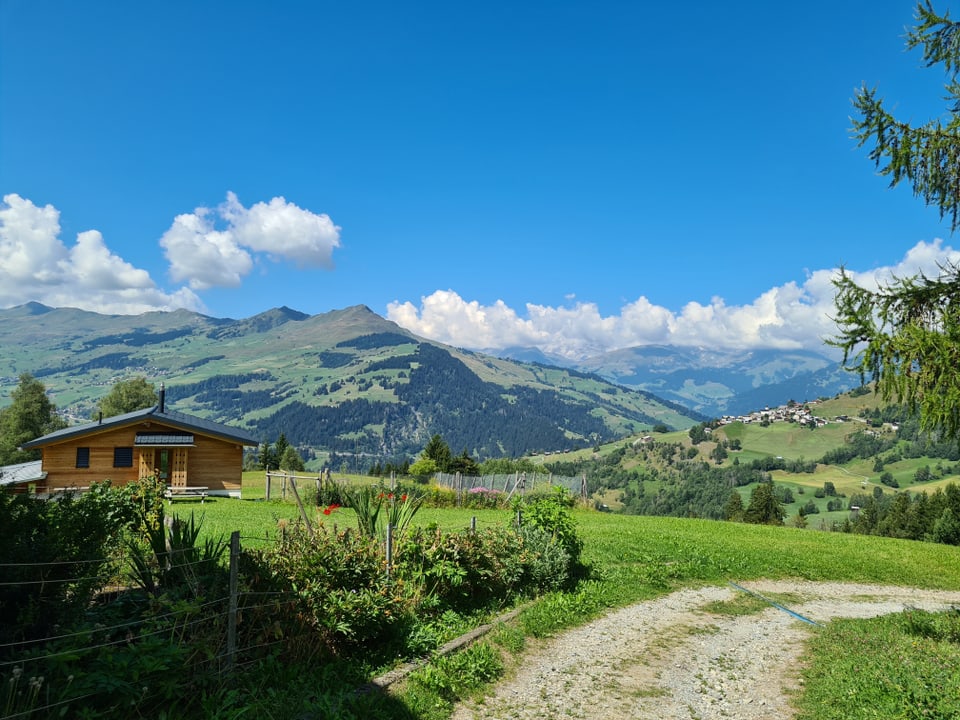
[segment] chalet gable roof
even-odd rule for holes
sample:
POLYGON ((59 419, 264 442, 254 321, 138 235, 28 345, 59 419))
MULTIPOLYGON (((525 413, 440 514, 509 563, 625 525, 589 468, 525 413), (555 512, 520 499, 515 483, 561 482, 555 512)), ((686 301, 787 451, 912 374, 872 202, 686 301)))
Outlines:
POLYGON ((258 445, 258 441, 249 433, 243 430, 209 420, 166 409, 161 410, 161 404, 149 408, 140 410, 58 430, 23 444, 22 449, 32 449, 98 432, 109 429, 114 429, 143 422, 155 422, 170 428, 252 446, 258 445))

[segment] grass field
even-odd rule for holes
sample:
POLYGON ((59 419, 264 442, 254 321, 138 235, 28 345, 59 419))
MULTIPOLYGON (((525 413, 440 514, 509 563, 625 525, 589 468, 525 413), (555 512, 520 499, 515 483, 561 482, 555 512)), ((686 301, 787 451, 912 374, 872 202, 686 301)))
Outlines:
MULTIPOLYGON (((585 543, 584 558, 607 575, 642 583, 659 574, 677 582, 721 582, 746 579, 796 577, 813 580, 840 580, 945 589, 960 589, 960 547, 837 533, 811 533, 793 529, 704 520, 619 515, 579 509, 573 514, 585 543)), ((294 502, 219 499, 201 504, 174 506, 174 511, 183 516, 191 511, 204 516, 204 534, 217 535, 239 530, 242 537, 252 541, 276 535, 278 520, 294 521, 300 514, 294 502)), ((510 511, 424 508, 416 515, 413 526, 436 525, 450 531, 469 528, 474 517, 478 528, 507 524, 514 520, 510 511)), ((329 516, 318 515, 314 508, 311 521, 352 528, 357 522, 353 511, 342 507, 329 516)))
POLYGON ((847 436, 863 428, 863 424, 854 422, 840 423, 831 423, 814 431, 793 423, 781 422, 773 423, 765 427, 737 422, 720 428, 716 432, 730 440, 739 439, 745 449, 741 456, 741 462, 757 457, 778 456, 790 459, 814 459, 822 457, 826 452, 842 445, 847 436))
MULTIPOLYGON (((573 515, 584 542, 584 558, 593 568, 592 579, 567 595, 545 597, 520 614, 516 631, 541 637, 584 622, 612 608, 660 595, 686 585, 721 584, 760 578, 800 578, 817 581, 843 581, 953 590, 960 590, 960 551, 958 547, 872 537, 702 520, 618 515, 578 509, 573 515)), ((808 677, 800 702, 816 706, 823 694, 857 681, 858 656, 882 641, 894 642, 900 654, 895 658, 862 657, 862 663, 891 663, 889 670, 903 677, 903 657, 925 646, 914 645, 878 621, 856 621, 860 625, 843 625, 836 640, 829 637, 811 649, 810 667, 836 662, 842 677, 828 673, 808 677), (852 632, 867 637, 879 632, 880 639, 864 645, 847 643, 852 632)), ((258 539, 275 533, 279 519, 293 520, 299 512, 293 502, 219 499, 200 505, 174 507, 177 513, 193 511, 204 513, 204 532, 217 534, 239 529, 245 546, 257 545, 258 539)), ((413 525, 437 525, 447 530, 466 529, 474 518, 480 528, 513 522, 512 512, 422 508, 414 520, 413 525)), ((356 517, 350 509, 339 509, 330 516, 317 515, 314 507, 312 519, 341 527, 354 526, 356 517)), ((837 698, 835 718, 844 717, 844 698, 837 698)), ((413 716, 434 719, 446 716, 439 712, 413 716)), ((916 667, 928 671, 924 658, 917 658, 916 667)))

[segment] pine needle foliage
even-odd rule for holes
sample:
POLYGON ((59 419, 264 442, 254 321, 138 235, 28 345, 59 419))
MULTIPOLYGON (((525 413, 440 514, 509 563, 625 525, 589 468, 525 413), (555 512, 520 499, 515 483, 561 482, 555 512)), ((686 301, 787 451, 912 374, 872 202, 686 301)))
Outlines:
MULTIPOLYGON (((870 289, 859 286, 843 267, 834 282, 837 335, 826 342, 842 350, 844 366, 859 373, 862 381, 875 381, 878 394, 886 401, 900 402, 919 414, 922 430, 960 441, 960 265, 943 264, 937 276, 894 277, 889 283, 870 289)), ((947 117, 916 127, 900 121, 887 111, 875 89, 861 88, 852 102, 859 116, 853 120, 853 132, 860 146, 873 145, 869 155, 883 175, 889 176, 891 187, 907 180, 916 195, 939 209, 941 218, 948 218, 954 232, 960 224, 960 82, 956 81, 960 65, 960 23, 952 21, 948 13, 938 14, 928 0, 917 4, 915 26, 906 34, 907 49, 921 49, 926 66, 942 65, 948 79, 945 86, 950 107, 947 117)))
POLYGON ((949 12, 939 15, 929 1, 917 5, 915 27, 908 32, 906 42, 908 49, 922 48, 925 66, 942 65, 948 77, 945 87, 950 108, 947 120, 936 119, 917 127, 901 121, 888 112, 876 89, 863 86, 856 93, 852 103, 859 117, 853 119, 853 133, 860 146, 873 144, 869 155, 882 175, 889 176, 891 188, 906 180, 911 184, 915 195, 922 197, 926 204, 938 207, 941 218, 948 217, 953 231, 960 225, 960 85, 956 76, 960 66, 960 23, 950 20, 949 12))

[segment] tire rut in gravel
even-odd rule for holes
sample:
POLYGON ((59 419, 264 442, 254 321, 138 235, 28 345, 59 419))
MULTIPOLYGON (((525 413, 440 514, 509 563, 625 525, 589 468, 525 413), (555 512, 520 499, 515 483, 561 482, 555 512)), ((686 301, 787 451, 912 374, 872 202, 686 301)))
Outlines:
MULTIPOLYGON (((775 720, 792 718, 790 696, 799 686, 799 665, 803 644, 814 627, 773 606, 755 614, 734 616, 710 614, 706 608, 713 603, 730 601, 742 594, 730 586, 680 590, 664 597, 619 609, 597 620, 532 647, 524 655, 512 676, 497 686, 482 701, 462 704, 454 711, 453 720, 561 720, 718 720, 726 717, 741 720, 775 720)), ((798 581, 766 581, 742 584, 746 589, 790 598, 790 609, 820 624, 836 617, 868 617, 900 611, 909 606, 936 611, 960 603, 960 593, 880 586, 798 581)))

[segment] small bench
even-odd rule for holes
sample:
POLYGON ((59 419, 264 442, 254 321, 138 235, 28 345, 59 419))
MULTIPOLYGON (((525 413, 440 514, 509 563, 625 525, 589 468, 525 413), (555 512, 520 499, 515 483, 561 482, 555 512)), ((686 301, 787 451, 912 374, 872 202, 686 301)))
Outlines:
POLYGON ((171 505, 174 500, 191 499, 195 499, 199 498, 202 504, 208 495, 208 487, 190 486, 191 487, 182 486, 178 487, 170 486, 165 489, 164 496, 171 505))

